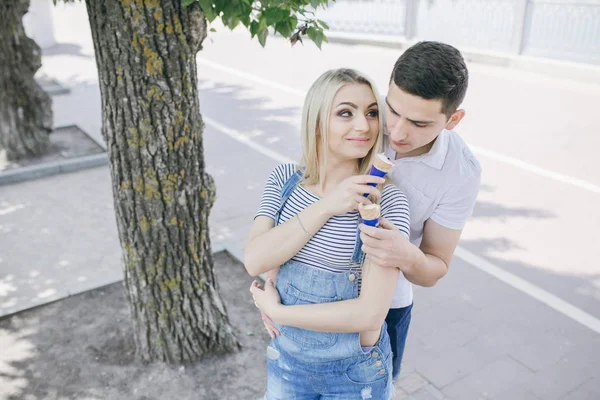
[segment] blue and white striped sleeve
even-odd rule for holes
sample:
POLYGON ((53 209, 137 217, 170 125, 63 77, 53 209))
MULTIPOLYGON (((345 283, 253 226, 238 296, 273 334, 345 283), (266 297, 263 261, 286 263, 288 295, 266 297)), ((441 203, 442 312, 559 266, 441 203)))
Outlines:
POLYGON ((404 193, 395 186, 388 183, 383 190, 380 204, 381 206, 381 215, 394 225, 409 238, 410 230, 410 217, 408 201, 404 193))
POLYGON ((272 172, 265 186, 259 208, 254 218, 261 216, 265 216, 275 220, 275 218, 280 206, 281 191, 284 184, 287 180, 295 171, 295 164, 279 164, 272 172))

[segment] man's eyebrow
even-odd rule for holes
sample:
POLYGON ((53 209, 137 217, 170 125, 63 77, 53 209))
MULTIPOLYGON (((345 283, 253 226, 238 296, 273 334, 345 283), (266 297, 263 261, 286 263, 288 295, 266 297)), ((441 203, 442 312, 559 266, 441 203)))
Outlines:
POLYGON ((434 121, 424 121, 414 120, 407 118, 407 120, 415 124, 421 124, 425 125, 430 124, 436 122, 434 121))
MULTIPOLYGON (((405 118, 409 121, 415 124, 424 124, 422 125, 431 124, 435 122, 436 121, 424 121, 414 120, 407 118, 405 118)), ((388 106, 395 114, 399 115, 393 108, 389 103, 387 98, 386 96, 385 101, 388 106)))
POLYGON ((387 95, 385 98, 385 101, 387 105, 390 109, 391 110, 396 114, 398 114, 390 104, 387 98, 387 95))

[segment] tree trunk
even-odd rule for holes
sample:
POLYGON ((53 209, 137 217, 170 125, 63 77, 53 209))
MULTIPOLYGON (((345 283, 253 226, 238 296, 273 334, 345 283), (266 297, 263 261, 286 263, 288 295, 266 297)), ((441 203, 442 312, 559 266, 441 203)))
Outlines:
POLYGON ((4 153, 9 160, 42 155, 49 149, 49 134, 52 128, 52 117, 51 100, 34 79, 34 74, 41 66, 41 52, 39 46, 31 39, 26 36, 22 21, 23 16, 29 8, 29 0, 2 0, 0 7, 0 154, 4 153))
POLYGON ((144 361, 163 361, 171 363, 192 363, 207 353, 222 353, 238 349, 240 345, 233 333, 224 304, 217 291, 208 228, 209 211, 215 199, 215 182, 205 171, 202 140, 203 124, 199 111, 195 56, 207 34, 205 17, 197 5, 182 9, 179 0, 86 0, 96 55, 102 102, 102 133, 107 143, 118 228, 123 251, 125 284, 131 311, 137 352, 144 361))

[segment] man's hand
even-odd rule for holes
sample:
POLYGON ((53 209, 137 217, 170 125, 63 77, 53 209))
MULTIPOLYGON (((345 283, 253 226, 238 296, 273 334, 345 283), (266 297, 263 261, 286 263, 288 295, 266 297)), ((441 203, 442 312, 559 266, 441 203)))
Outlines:
POLYGON ((461 230, 451 230, 440 225, 431 220, 427 220, 424 225, 424 232, 420 247, 411 244, 407 237, 392 224, 381 217, 380 228, 369 227, 363 224, 360 225, 363 252, 369 255, 371 261, 385 267, 399 268, 407 280, 414 284, 426 287, 432 286, 447 273, 451 258, 460 238, 461 230))
POLYGON ((273 339, 281 333, 279 331, 275 326, 272 320, 267 314, 266 310, 274 306, 281 304, 279 293, 270 279, 268 279, 263 290, 258 282, 254 281, 251 285, 250 289, 256 306, 260 310, 263 323, 270 337, 273 339))
POLYGON ((371 261, 383 267, 399 268, 403 272, 412 268, 416 263, 420 252, 396 226, 382 217, 380 219, 380 228, 371 227, 360 223, 361 237, 363 244, 362 251, 368 255, 371 261))
POLYGON ((272 320, 262 311, 261 312, 261 317, 266 330, 269 335, 274 340, 276 336, 280 335, 280 331, 276 328, 272 320))

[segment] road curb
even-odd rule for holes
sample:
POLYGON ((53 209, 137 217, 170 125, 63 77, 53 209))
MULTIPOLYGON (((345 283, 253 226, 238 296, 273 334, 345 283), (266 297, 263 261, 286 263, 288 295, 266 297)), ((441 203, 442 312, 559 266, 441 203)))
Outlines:
MULTIPOLYGON (((68 291, 65 294, 46 302, 41 303, 9 312, 5 314, 0 314, 0 320, 10 318, 23 312, 42 307, 61 301, 67 298, 105 287, 123 281, 123 276, 121 275, 115 279, 108 279, 92 287, 83 289, 82 290, 68 291)), ((225 247, 223 244, 217 244, 211 247, 213 257, 222 251, 231 254, 225 247)))
POLYGON ((101 153, 92 155, 78 157, 65 160, 60 160, 46 163, 41 165, 29 166, 3 172, 0 172, 0 186, 17 183, 25 181, 37 179, 54 175, 71 172, 101 166, 108 165, 108 158, 106 153, 101 153))

